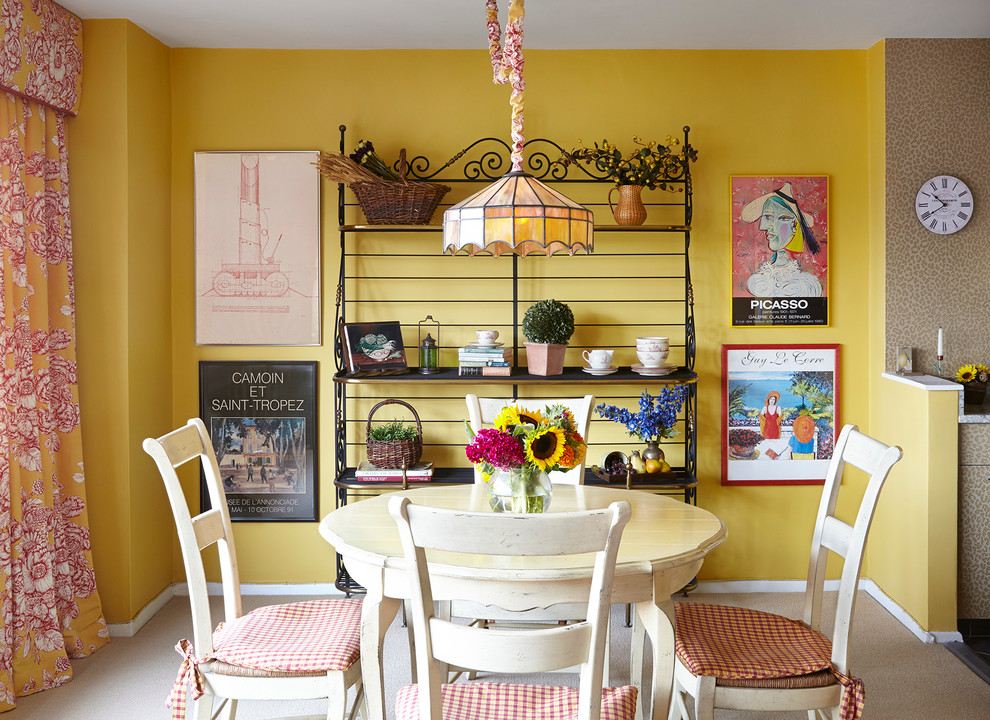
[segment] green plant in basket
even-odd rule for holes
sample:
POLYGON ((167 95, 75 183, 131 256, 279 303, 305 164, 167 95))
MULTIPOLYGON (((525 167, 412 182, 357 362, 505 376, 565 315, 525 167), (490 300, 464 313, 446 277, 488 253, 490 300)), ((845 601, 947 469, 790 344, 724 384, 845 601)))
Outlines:
POLYGON ((554 299, 544 299, 535 303, 526 310, 522 323, 522 331, 529 342, 565 345, 574 333, 575 328, 573 311, 566 304, 554 299))
POLYGON ((398 420, 394 420, 391 422, 373 427, 369 430, 368 439, 376 441, 389 442, 415 440, 418 436, 417 429, 398 420))

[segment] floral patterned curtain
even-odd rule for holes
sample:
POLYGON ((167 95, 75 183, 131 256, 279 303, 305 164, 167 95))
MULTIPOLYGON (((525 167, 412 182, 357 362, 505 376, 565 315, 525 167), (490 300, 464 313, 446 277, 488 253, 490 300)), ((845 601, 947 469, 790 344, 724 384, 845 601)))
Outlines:
POLYGON ((64 127, 65 112, 74 113, 78 97, 81 62, 81 21, 48 0, 0 0, 0 271, 0 621, 0 712, 14 708, 15 698, 66 683, 72 677, 70 658, 86 656, 108 641, 109 636, 96 589, 86 509, 75 355, 74 301, 67 163, 64 127))

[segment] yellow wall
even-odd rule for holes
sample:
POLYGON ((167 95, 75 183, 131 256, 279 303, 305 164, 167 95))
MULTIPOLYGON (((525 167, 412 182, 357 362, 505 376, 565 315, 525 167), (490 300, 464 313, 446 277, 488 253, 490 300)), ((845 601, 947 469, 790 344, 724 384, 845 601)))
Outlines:
POLYGON ((171 381, 170 234, 170 86, 168 49, 131 23, 120 21, 88 21, 84 24, 85 84, 79 116, 68 123, 76 291, 80 395, 95 569, 108 622, 127 621, 176 577, 172 567, 173 528, 155 467, 140 449, 141 438, 158 433, 172 423, 171 381))
MULTIPOLYGON (((198 412, 198 360, 319 360, 323 408, 330 408, 332 309, 336 265, 335 186, 323 184, 324 346, 317 348, 195 346, 194 337, 193 152, 203 150, 336 150, 338 124, 347 124, 349 142, 370 137, 384 157, 395 157, 400 146, 442 161, 479 136, 508 136, 508 89, 491 83, 488 55, 482 51, 283 51, 174 49, 167 52, 171 68, 162 68, 159 50, 134 49, 114 22, 87 21, 87 92, 107 100, 77 122, 73 153, 86 141, 89 161, 74 155, 74 217, 94 218, 93 248, 77 248, 82 266, 87 250, 123 270, 136 268, 135 246, 159 252, 169 245, 170 258, 154 257, 160 276, 134 275, 124 288, 109 282, 89 258, 89 281, 80 280, 79 312, 91 324, 81 338, 96 337, 104 344, 80 359, 86 418, 103 419, 117 430, 111 443, 91 436, 87 445, 99 587, 107 605, 137 584, 130 574, 153 573, 157 582, 141 583, 141 595, 107 610, 109 621, 128 620, 168 582, 182 579, 181 566, 160 572, 169 562, 133 516, 147 506, 166 516, 164 492, 147 489, 154 480, 152 465, 139 451, 140 438, 173 427, 198 412), (135 148, 124 138, 140 131, 143 154, 171 153, 171 219, 157 224, 143 221, 162 207, 136 207, 124 200, 134 188, 121 174, 134 172, 135 148), (126 76, 139 69, 171 76, 171 142, 156 110, 138 108, 126 76), (122 315, 114 302, 145 304, 122 315), (93 309, 109 313, 110 323, 99 325, 93 309), (123 558, 120 543, 133 543, 133 557, 123 558), (112 186, 85 186, 106 174, 112 186), (171 264, 170 289, 159 285, 171 264), (92 128, 98 116, 107 118, 108 127, 92 128)), ((691 253, 698 326, 700 504, 722 516, 730 539, 709 557, 701 573, 704 580, 804 578, 819 487, 722 488, 718 433, 721 343, 841 343, 841 420, 869 428, 870 315, 871 205, 869 58, 866 51, 527 51, 527 135, 551 137, 565 146, 606 137, 617 143, 634 135, 661 139, 688 124, 700 156, 695 166, 695 220, 691 253), (830 178, 832 326, 815 329, 730 328, 729 310, 729 176, 759 174, 827 174, 830 178)), ((327 582, 333 578, 332 556, 310 523, 236 525, 243 582, 327 582)), ((321 515, 333 509, 331 422, 321 422, 321 515)), ((151 182, 158 201, 167 195, 167 175, 155 166, 151 182)))
MULTIPOLYGON (((730 529, 730 540, 706 561, 703 578, 799 578, 805 575, 810 532, 819 494, 818 487, 721 488, 718 451, 720 347, 721 342, 842 342, 842 418, 867 426, 867 316, 862 313, 869 286, 869 237, 866 52, 855 51, 814 52, 532 51, 527 53, 527 135, 552 137, 565 145, 604 136, 616 142, 635 134, 661 138, 689 123, 700 158, 694 168, 696 212, 691 246, 699 331, 701 504, 719 514, 730 529), (729 175, 758 173, 829 174, 831 182, 832 326, 824 329, 729 329, 729 175)), ((480 135, 508 135, 507 88, 492 85, 487 55, 480 51, 359 52, 180 50, 173 50, 173 266, 190 267, 193 259, 193 151, 257 148, 336 150, 336 125, 347 124, 351 141, 371 137, 382 156, 394 158, 400 146, 442 161, 480 135)), ((320 359, 322 388, 329 388, 330 349, 236 348, 194 346, 192 274, 184 271, 173 276, 176 422, 197 412, 197 359, 320 359)), ((264 549, 319 544, 313 525, 237 525, 244 580, 258 582, 329 580, 331 568, 325 556, 264 549), (248 542, 260 552, 245 552, 248 542)), ((332 187, 326 185, 323 212, 325 278, 331 279, 337 262, 332 187)), ((332 283, 325 286, 324 338, 330 337, 332 283)), ((323 479, 321 513, 332 509, 331 484, 323 479)), ((321 449, 330 448, 330 423, 321 424, 321 449)))
POLYGON ((880 379, 877 390, 878 408, 874 415, 872 434, 882 441, 900 445, 905 454, 892 472, 877 511, 870 539, 869 577, 927 631, 956 632, 958 409, 958 391, 927 391, 891 380, 880 379))

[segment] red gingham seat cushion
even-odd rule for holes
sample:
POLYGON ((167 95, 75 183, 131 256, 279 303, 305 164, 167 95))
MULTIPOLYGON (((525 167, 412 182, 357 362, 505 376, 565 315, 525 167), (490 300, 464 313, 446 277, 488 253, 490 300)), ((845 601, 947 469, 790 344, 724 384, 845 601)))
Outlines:
POLYGON ((214 652, 207 657, 196 658, 189 640, 181 640, 175 648, 184 658, 166 706, 172 708, 172 717, 176 720, 184 719, 187 680, 192 673, 194 700, 203 695, 204 686, 199 664, 216 661, 210 671, 241 675, 250 674, 247 670, 276 675, 295 674, 309 675, 346 670, 359 659, 359 633, 361 610, 361 599, 338 599, 300 602, 259 608, 228 624, 220 623, 214 632, 214 652))
POLYGON ((745 679, 753 680, 753 686, 782 686, 769 680, 808 675, 808 682, 786 683, 793 686, 820 686, 826 683, 821 671, 828 671, 844 688, 840 709, 843 720, 857 720, 861 713, 865 696, 862 681, 837 673, 831 665, 831 642, 821 633, 810 629, 800 622, 783 616, 737 607, 687 602, 675 603, 675 651, 679 660, 695 675, 714 677, 734 686, 746 686, 745 679))
POLYGON ((359 658, 359 632, 361 609, 361 601, 357 599, 310 601, 264 607, 247 614, 228 625, 220 624, 214 633, 214 651, 211 657, 225 663, 262 670, 303 672, 312 671, 320 672, 346 670, 359 658))
MULTIPOLYGON (((578 688, 477 682, 465 682, 441 685, 443 720, 566 720, 577 717, 579 694, 578 688)), ((636 708, 637 690, 633 685, 613 688, 602 688, 601 720, 633 720, 636 708)), ((399 690, 396 702, 396 720, 419 720, 418 685, 408 685, 399 690)))

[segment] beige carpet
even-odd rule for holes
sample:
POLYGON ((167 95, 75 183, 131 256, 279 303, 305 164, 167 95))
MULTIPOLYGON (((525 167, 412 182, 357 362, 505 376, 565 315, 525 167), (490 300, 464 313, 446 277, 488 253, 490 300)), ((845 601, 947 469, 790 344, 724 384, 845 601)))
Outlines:
MULTIPOLYGON (((990 687, 944 647, 919 641, 871 597, 860 592, 852 646, 852 670, 865 681, 867 693, 864 720, 912 720, 916 719, 985 720, 990 717, 990 687)), ((18 699, 17 706, 8 716, 13 720, 47 720, 61 717, 69 720, 152 719, 169 717, 163 704, 178 667, 179 658, 172 649, 177 639, 190 635, 188 598, 176 597, 133 638, 116 638, 90 658, 73 662, 74 681, 63 687, 18 699)), ((408 649, 405 629, 396 621, 386 635, 386 706, 390 714, 396 691, 409 680, 408 649)), ((799 594, 706 595, 695 592, 690 600, 757 607, 797 618, 803 602, 799 594)), ((273 703, 241 702, 237 716, 241 720, 253 720, 288 714, 310 714, 323 712, 319 702, 273 703)), ((616 608, 613 615, 612 672, 622 682, 628 675, 629 630, 623 626, 623 608, 616 608)), ((244 605, 249 608, 297 598, 247 597, 244 605)), ((719 720, 756 719, 764 714, 719 712, 719 720)), ((771 718, 805 720, 806 713, 765 714, 771 718)), ((565 684, 571 676, 555 675, 552 682, 565 684)))

